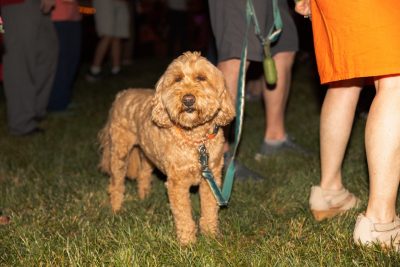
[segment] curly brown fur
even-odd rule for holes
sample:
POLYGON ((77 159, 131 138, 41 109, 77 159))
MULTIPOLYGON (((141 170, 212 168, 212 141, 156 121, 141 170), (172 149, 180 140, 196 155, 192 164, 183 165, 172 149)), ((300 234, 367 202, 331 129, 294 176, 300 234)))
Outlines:
POLYGON ((149 194, 151 186, 151 176, 153 168, 157 168, 167 176, 166 187, 179 241, 184 245, 194 242, 196 238, 196 225, 192 217, 189 188, 198 184, 201 204, 200 231, 213 236, 218 233, 218 206, 212 193, 207 183, 201 176, 198 155, 198 145, 204 142, 210 155, 209 166, 215 177, 217 184, 221 185, 221 175, 223 163, 223 146, 224 140, 222 128, 213 139, 206 139, 207 134, 216 126, 225 126, 234 118, 234 108, 221 72, 198 53, 186 52, 172 62, 157 83, 155 91, 151 89, 128 89, 118 94, 111 108, 108 120, 104 128, 100 131, 99 136, 102 152, 100 168, 110 175, 110 183, 108 189, 110 195, 112 210, 116 212, 120 210, 123 200, 125 177, 137 179, 139 197, 143 199, 149 194))

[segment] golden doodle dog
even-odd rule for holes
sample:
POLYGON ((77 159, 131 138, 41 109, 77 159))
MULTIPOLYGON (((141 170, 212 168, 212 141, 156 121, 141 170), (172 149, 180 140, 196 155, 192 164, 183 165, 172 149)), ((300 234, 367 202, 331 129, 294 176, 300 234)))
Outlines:
POLYGON ((209 185, 201 175, 198 149, 201 144, 205 145, 209 154, 209 167, 214 175, 217 184, 221 187, 223 160, 223 150, 224 136, 222 130, 217 127, 229 124, 235 116, 235 111, 222 74, 218 69, 197 52, 186 52, 171 63, 157 83, 155 89, 128 89, 119 93, 112 106, 107 123, 99 134, 102 153, 100 168, 111 176, 108 189, 113 212, 120 210, 123 200, 125 177, 137 180, 138 194, 140 199, 147 197, 150 191, 153 168, 157 168, 167 176, 166 187, 179 241, 184 245, 195 242, 197 229, 196 224, 192 217, 189 187, 198 185, 201 205, 201 217, 199 223, 201 232, 214 237, 218 232, 218 206, 209 185))

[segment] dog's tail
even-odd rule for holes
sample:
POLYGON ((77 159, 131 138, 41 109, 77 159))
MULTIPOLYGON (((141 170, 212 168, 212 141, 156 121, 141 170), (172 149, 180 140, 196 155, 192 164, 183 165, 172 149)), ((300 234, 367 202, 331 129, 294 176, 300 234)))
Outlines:
POLYGON ((129 155, 127 167, 127 171, 126 176, 131 179, 134 179, 138 177, 141 167, 142 162, 140 152, 141 154, 141 152, 139 148, 140 147, 134 146, 131 151, 129 155))
POLYGON ((101 157, 100 162, 98 166, 100 170, 108 174, 110 174, 110 162, 111 158, 110 147, 110 138, 108 132, 109 127, 108 126, 108 122, 103 129, 99 131, 98 136, 99 145, 99 149, 101 152, 101 157))

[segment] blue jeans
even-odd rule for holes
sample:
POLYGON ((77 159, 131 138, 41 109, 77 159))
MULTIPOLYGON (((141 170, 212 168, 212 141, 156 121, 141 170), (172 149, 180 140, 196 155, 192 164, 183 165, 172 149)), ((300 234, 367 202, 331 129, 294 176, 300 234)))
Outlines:
POLYGON ((81 47, 81 21, 55 21, 54 23, 59 41, 59 52, 57 69, 51 94, 49 99, 48 106, 48 111, 62 111, 67 108, 71 101, 73 88, 76 76, 80 61, 81 47))

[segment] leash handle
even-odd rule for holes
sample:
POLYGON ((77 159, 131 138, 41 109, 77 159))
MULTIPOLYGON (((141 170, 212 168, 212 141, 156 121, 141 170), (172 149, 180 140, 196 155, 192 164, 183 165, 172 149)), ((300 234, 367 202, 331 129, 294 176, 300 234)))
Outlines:
POLYGON ((283 24, 278 4, 278 0, 272 0, 273 14, 274 22, 269 31, 267 37, 264 37, 262 33, 261 32, 260 28, 256 14, 253 2, 252 0, 247 0, 247 2, 246 13, 248 17, 250 15, 255 28, 254 30, 256 35, 258 36, 260 40, 263 45, 265 44, 267 40, 271 43, 277 41, 282 31, 283 25, 283 24))
POLYGON ((275 63, 271 55, 271 51, 270 47, 273 42, 277 41, 282 31, 283 24, 279 9, 277 0, 272 0, 274 22, 269 31, 267 37, 264 37, 261 32, 256 14, 252 0, 248 0, 248 6, 249 10, 255 29, 255 33, 258 37, 264 49, 264 58, 263 62, 264 74, 267 84, 276 84, 277 80, 277 73, 275 63))

